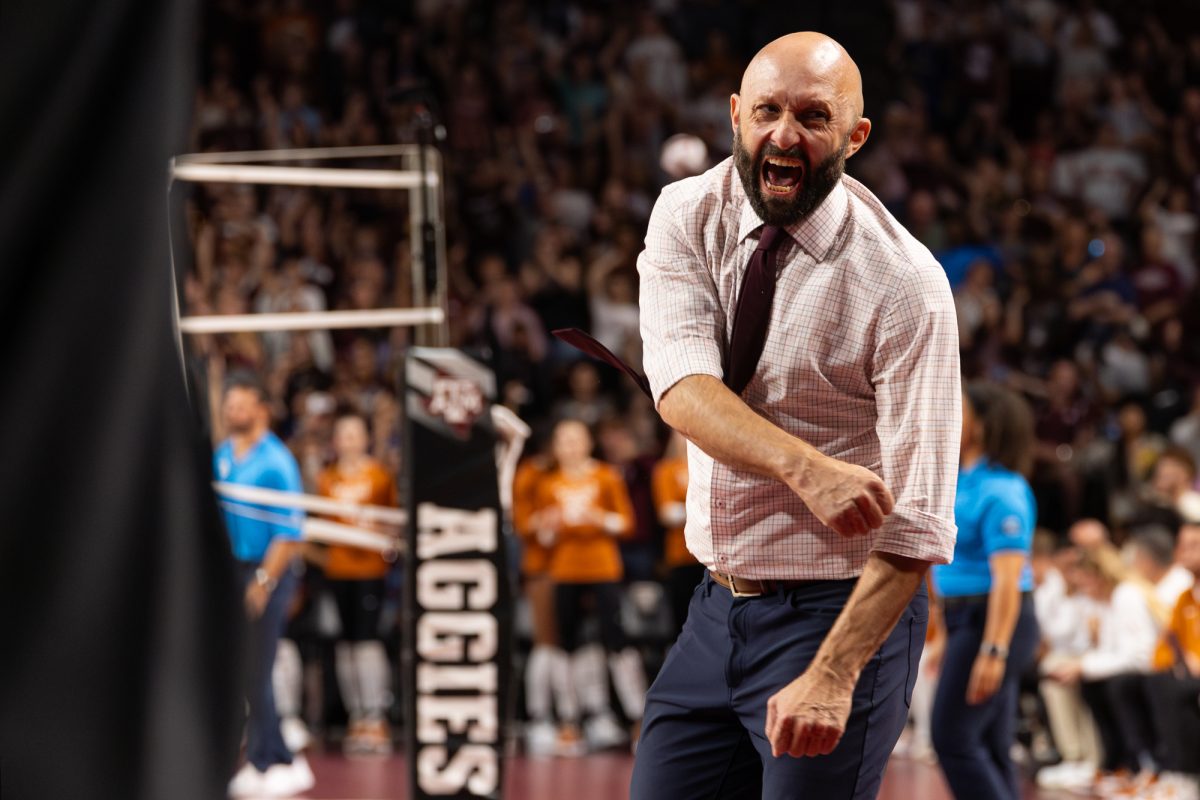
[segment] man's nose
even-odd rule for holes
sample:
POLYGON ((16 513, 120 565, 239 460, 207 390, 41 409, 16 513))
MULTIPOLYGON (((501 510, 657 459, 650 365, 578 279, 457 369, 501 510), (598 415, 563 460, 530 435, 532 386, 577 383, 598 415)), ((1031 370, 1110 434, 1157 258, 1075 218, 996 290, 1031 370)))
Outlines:
POLYGON ((778 148, 785 151, 797 146, 802 139, 799 122, 789 114, 782 114, 770 133, 769 141, 778 148))

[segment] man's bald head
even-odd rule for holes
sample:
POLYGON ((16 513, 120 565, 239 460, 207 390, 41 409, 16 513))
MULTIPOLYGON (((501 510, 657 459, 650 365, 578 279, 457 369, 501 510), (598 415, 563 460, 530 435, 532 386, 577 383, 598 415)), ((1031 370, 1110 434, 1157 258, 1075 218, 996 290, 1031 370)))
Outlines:
POLYGON ((801 32, 782 37, 768 44, 754 57, 744 72, 739 93, 731 97, 731 121, 734 134, 733 150, 735 165, 754 211, 768 225, 791 226, 811 213, 841 181, 845 160, 859 150, 869 135, 871 124, 863 115, 862 76, 843 46, 821 33, 801 32))
POLYGON ((843 105, 853 122, 862 116, 864 108, 861 74, 856 64, 840 43, 825 34, 809 31, 787 34, 769 43, 755 55, 744 72, 739 93, 744 95, 764 84, 802 85, 815 83, 827 85, 843 105))

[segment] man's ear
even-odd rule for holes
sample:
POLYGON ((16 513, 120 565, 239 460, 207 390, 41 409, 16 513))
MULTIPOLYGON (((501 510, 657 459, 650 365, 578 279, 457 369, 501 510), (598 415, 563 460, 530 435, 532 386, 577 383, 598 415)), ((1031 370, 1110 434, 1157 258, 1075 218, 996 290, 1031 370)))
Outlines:
POLYGON ((730 107, 731 125, 733 132, 737 132, 740 122, 740 97, 738 93, 733 93, 730 98, 730 107))
POLYGON ((849 137, 846 157, 848 158, 858 151, 865 143, 869 136, 872 126, 870 120, 865 117, 861 117, 852 129, 849 137))

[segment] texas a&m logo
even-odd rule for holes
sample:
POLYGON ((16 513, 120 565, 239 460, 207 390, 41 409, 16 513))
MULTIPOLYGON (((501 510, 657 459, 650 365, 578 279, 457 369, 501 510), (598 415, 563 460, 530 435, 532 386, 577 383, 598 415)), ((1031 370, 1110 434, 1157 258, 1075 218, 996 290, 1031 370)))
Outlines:
POLYGON ((461 436, 466 436, 474 422, 485 409, 485 399, 479 385, 472 380, 444 375, 439 375, 434 378, 429 396, 425 402, 427 410, 430 414, 441 419, 461 436))

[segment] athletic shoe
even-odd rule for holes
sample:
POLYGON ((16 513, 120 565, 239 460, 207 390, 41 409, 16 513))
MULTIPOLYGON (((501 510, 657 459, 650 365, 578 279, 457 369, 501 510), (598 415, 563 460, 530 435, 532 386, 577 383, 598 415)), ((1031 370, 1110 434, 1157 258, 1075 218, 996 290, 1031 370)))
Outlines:
POLYGON ((1146 778, 1140 776, 1126 781, 1122 784, 1114 781, 1092 789, 1096 796, 1109 800, 1143 800, 1152 797, 1157 783, 1157 776, 1151 775, 1146 778))
POLYGON ((1095 794, 1103 798, 1112 798, 1122 796, 1131 796, 1135 789, 1134 776, 1126 770, 1118 770, 1114 772, 1099 772, 1091 787, 1095 794))
POLYGON ((239 770, 229 784, 228 789, 229 797, 234 798, 252 797, 261 794, 263 774, 250 763, 246 763, 239 770))
POLYGON ((315 777, 308 762, 306 756, 299 754, 293 758, 292 769, 296 786, 294 793, 302 793, 312 788, 315 784, 315 777))
POLYGON ((621 727, 611 713, 603 713, 587 720, 584 727, 586 740, 590 749, 594 751, 626 746, 629 740, 628 734, 621 727))
POLYGON ((587 754, 587 745, 576 726, 571 724, 563 724, 558 730, 556 750, 557 755, 563 757, 580 757, 587 754))
POLYGON ((310 746, 312 738, 308 728, 298 716, 286 716, 281 721, 281 733, 285 743, 291 752, 298 753, 310 746))
POLYGON ((531 756, 542 757, 555 755, 558 751, 559 735, 557 730, 551 722, 543 720, 530 722, 525 728, 524 735, 526 753, 531 756))
POLYGON ((1036 777, 1036 782, 1039 787, 1051 789, 1073 789, 1088 788, 1092 786, 1096 776, 1096 767, 1088 762, 1063 762, 1059 764, 1039 770, 1036 777))
POLYGON ((366 720, 360 725, 357 740, 357 754, 367 756, 390 756, 393 748, 390 729, 386 721, 380 720, 366 720))
POLYGON ((363 754, 364 750, 364 743, 362 738, 365 724, 365 720, 351 720, 346 733, 342 740, 342 748, 345 755, 356 755, 363 754))
POLYGON ((1160 774, 1158 780, 1144 796, 1149 800, 1200 800, 1200 784, 1195 776, 1191 776, 1183 773, 1165 772, 1160 774))
POLYGON ((315 786, 315 779, 304 755, 296 755, 291 764, 274 764, 265 772, 257 796, 274 798, 291 797, 302 793, 315 786))

